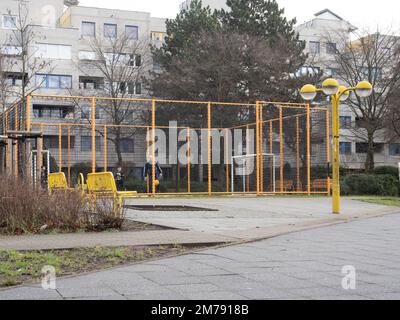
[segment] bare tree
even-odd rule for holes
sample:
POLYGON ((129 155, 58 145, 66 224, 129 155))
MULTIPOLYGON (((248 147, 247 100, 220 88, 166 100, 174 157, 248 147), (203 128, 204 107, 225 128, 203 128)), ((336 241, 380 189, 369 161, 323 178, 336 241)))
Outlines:
POLYGON ((35 43, 39 40, 43 40, 44 38, 40 33, 35 30, 35 26, 31 24, 28 5, 25 0, 19 0, 16 13, 9 9, 6 14, 15 17, 15 22, 10 34, 7 36, 7 45, 9 48, 13 48, 16 53, 10 63, 10 66, 13 72, 20 74, 21 86, 18 88, 13 87, 12 94, 18 98, 24 106, 26 96, 37 90, 37 88, 41 85, 36 83, 36 74, 51 69, 51 61, 43 59, 37 55, 37 50, 35 43))
POLYGON ((351 130, 355 136, 366 143, 366 156, 365 170, 370 173, 375 167, 374 154, 377 148, 375 140, 380 131, 385 129, 385 120, 389 112, 390 98, 399 87, 400 79, 400 55, 398 50, 400 43, 400 38, 391 33, 383 34, 377 32, 373 34, 356 34, 358 40, 350 42, 343 39, 343 43, 346 43, 344 50, 336 50, 335 55, 335 60, 339 68, 338 77, 349 86, 356 86, 357 83, 364 80, 368 80, 374 87, 374 93, 367 99, 362 99, 354 94, 347 102, 351 110, 356 117, 356 123, 351 130))
MULTIPOLYGON (((142 94, 142 84, 148 72, 151 61, 149 51, 149 43, 145 41, 139 41, 134 39, 128 34, 124 34, 117 37, 109 37, 105 39, 93 39, 89 42, 90 50, 96 56, 89 59, 79 60, 79 68, 84 75, 89 79, 92 77, 98 80, 92 89, 97 90, 97 95, 112 99, 96 102, 97 110, 102 114, 101 119, 110 126, 108 132, 107 139, 114 144, 119 165, 123 163, 121 144, 122 140, 133 137, 138 131, 134 129, 127 130, 122 127, 124 125, 139 125, 145 123, 149 123, 149 114, 150 108, 142 106, 138 108, 139 103, 127 100, 125 99, 134 98, 142 94)), ((88 88, 80 88, 80 94, 84 96, 86 92, 83 90, 88 88)), ((87 117, 90 122, 90 117, 87 117)))

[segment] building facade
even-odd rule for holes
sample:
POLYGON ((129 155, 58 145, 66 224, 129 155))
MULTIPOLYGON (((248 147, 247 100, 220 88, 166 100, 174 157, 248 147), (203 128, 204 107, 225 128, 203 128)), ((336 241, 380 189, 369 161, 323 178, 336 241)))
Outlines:
MULTIPOLYGON (((35 94, 68 96, 72 95, 93 96, 104 96, 104 87, 107 83, 100 71, 92 69, 85 73, 85 64, 100 59, 91 45, 95 39, 98 43, 127 34, 130 41, 137 45, 139 51, 129 59, 129 66, 136 68, 142 67, 146 56, 147 69, 153 68, 150 51, 150 44, 159 45, 163 42, 165 35, 165 19, 152 17, 150 13, 120 10, 114 10, 79 6, 77 1, 51 0, 25 0, 22 13, 19 0, 2 0, 0 4, 0 41, 2 58, 12 62, 4 65, 10 70, 1 70, 11 90, 7 90, 6 104, 10 105, 19 98, 22 81, 28 79, 27 92, 34 91, 35 94), (27 19, 26 23, 32 31, 32 40, 26 50, 32 66, 44 62, 43 67, 27 68, 25 77, 22 76, 20 64, 22 49, 15 40, 19 16, 27 19)), ((44 134, 44 146, 59 164, 58 133, 57 126, 47 126, 46 123, 60 123, 77 122, 86 117, 85 110, 90 111, 90 102, 84 103, 77 109, 75 100, 57 100, 45 98, 34 98, 31 105, 33 122, 44 123, 42 130, 44 134)), ((90 158, 91 151, 90 134, 76 131, 69 137, 71 150, 71 165, 78 164, 90 158)), ((144 138, 132 136, 122 141, 122 150, 125 161, 133 163, 140 169, 146 161, 144 138)), ((140 82, 131 87, 126 84, 127 98, 140 98, 148 95, 140 82)), ((114 147, 110 142, 107 146, 110 157, 108 161, 109 168, 115 167, 117 162, 114 152, 114 147)), ((63 150, 66 145, 66 134, 63 130, 62 144, 63 150)), ((99 138, 98 153, 104 149, 99 138)), ((63 169, 67 164, 65 155, 61 163, 63 169)))
MULTIPOLYGON (((336 50, 343 51, 345 47, 345 42, 352 42, 351 33, 358 29, 350 23, 328 9, 322 11, 317 13, 313 19, 297 26, 296 29, 300 37, 306 44, 305 50, 309 57, 306 65, 302 67, 299 72, 302 76, 322 73, 324 78, 333 77, 337 76, 339 69, 334 56, 336 50)), ((341 163, 343 167, 350 169, 364 169, 366 157, 367 144, 364 137, 363 129, 358 126, 358 122, 359 116, 344 103, 340 107, 340 143, 341 163)), ((400 143, 392 142, 388 142, 384 131, 379 131, 375 137, 375 141, 376 148, 374 157, 376 166, 383 166, 387 165, 397 167, 400 160, 400 143)))

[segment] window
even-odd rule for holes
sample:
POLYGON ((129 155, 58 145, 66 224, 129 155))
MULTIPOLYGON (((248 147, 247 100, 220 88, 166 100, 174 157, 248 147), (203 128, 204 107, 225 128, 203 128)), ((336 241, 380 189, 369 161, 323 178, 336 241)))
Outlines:
MULTIPOLYGON (((128 84, 128 94, 133 95, 138 95, 142 94, 142 87, 141 83, 137 83, 135 84, 132 83, 128 84)), ((125 85, 124 83, 123 89, 121 86, 121 90, 126 90, 125 85)))
POLYGON ((81 35, 84 37, 95 37, 95 32, 96 26, 94 22, 82 22, 82 26, 81 35))
POLYGON ((124 153, 134 153, 134 139, 124 138, 120 140, 120 144, 121 152, 124 153))
POLYGON ((12 15, 3 15, 3 28, 8 29, 15 29, 16 27, 17 21, 17 17, 12 15))
MULTIPOLYGON (((57 135, 49 135, 43 137, 43 142, 45 149, 58 149, 59 147, 59 136, 57 135)), ((68 149, 68 136, 61 136, 61 145, 62 149, 68 149)), ((75 146, 75 138, 74 136, 70 136, 70 147, 72 150, 75 146)))
POLYGON ((125 27, 125 32, 128 38, 132 40, 138 40, 138 27, 136 26, 132 26, 128 25, 126 26, 125 27))
POLYGON ((382 76, 382 69, 380 68, 372 68, 365 67, 361 68, 361 73, 364 77, 366 79, 380 79, 382 76))
POLYGON ((300 68, 300 69, 296 74, 296 76, 311 76, 318 75, 320 73, 321 69, 318 67, 304 66, 300 68))
POLYGON ((351 116, 340 116, 340 128, 343 129, 350 129, 351 127, 351 123, 352 119, 351 116))
POLYGON ((389 144, 389 155, 392 156, 400 156, 400 143, 392 143, 394 144, 389 144))
MULTIPOLYGON (((368 143, 356 143, 356 153, 360 154, 364 154, 367 153, 368 149, 368 143)), ((374 147, 373 145, 374 151, 376 153, 380 153, 383 151, 384 145, 383 143, 374 143, 374 147)))
POLYGON ((326 45, 326 53, 329 54, 335 54, 337 52, 337 48, 336 43, 329 43, 329 41, 326 45))
POLYGON ((104 24, 104 37, 107 38, 116 38, 117 36, 117 25, 115 24, 104 24))
POLYGON ((66 119, 73 119, 74 117, 74 107, 72 106, 66 106, 44 105, 34 105, 33 107, 33 111, 35 118, 45 118, 66 119))
POLYGON ((41 88, 58 89, 72 89, 72 76, 66 75, 49 75, 37 74, 36 77, 36 86, 41 88))
POLYGON ((22 55, 22 47, 16 46, 6 45, 1 48, 1 53, 4 55, 14 56, 18 56, 22 55))
POLYGON ((339 71, 339 69, 333 68, 329 68, 325 69, 325 71, 327 75, 328 76, 333 77, 338 75, 339 71))
POLYGON ((352 143, 350 142, 340 142, 339 148, 340 152, 340 154, 351 154, 352 152, 352 143))
POLYGON ((139 67, 142 65, 142 60, 141 55, 136 55, 130 54, 129 57, 129 64, 130 66, 139 67))
MULTIPOLYGON (((81 136, 81 152, 91 152, 92 150, 92 137, 90 136, 81 136)), ((95 139, 95 145, 96 151, 102 151, 102 137, 98 136, 96 136, 95 139)))
POLYGON ((72 58, 71 53, 71 46, 67 45, 49 44, 37 44, 37 47, 35 52, 35 56, 39 58, 46 59, 56 59, 69 60, 72 58))
POLYGON ((96 53, 92 51, 79 51, 79 60, 96 60, 96 53))
POLYGON ((95 90, 103 88, 103 84, 104 82, 103 78, 97 77, 80 77, 79 80, 79 89, 84 90, 95 90))
POLYGON ((320 52, 320 42, 310 41, 309 45, 310 49, 310 53, 315 54, 319 54, 320 52))
MULTIPOLYGON (((11 73, 5 75, 6 79, 6 83, 11 86, 15 86, 22 87, 23 81, 23 75, 20 73, 11 73)), ((26 77, 25 80, 27 77, 26 75, 26 77)))

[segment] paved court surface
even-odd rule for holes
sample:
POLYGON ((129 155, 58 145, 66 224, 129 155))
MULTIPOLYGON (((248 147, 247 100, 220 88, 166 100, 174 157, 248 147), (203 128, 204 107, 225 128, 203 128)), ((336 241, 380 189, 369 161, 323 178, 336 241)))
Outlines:
POLYGON ((343 215, 331 215, 331 200, 327 198, 286 198, 224 197, 220 198, 132 199, 129 204, 140 205, 181 205, 210 208, 218 211, 190 212, 168 212, 128 210, 127 217, 133 220, 175 228, 175 230, 166 230, 131 232, 65 234, 22 236, 0 236, 0 249, 32 250, 47 249, 64 249, 80 247, 109 246, 126 246, 180 244, 194 244, 227 243, 260 240, 297 231, 351 221, 358 219, 378 216, 399 211, 397 207, 382 206, 346 199, 342 201, 343 215))
POLYGON ((135 265, 122 267, 110 270, 57 281, 57 291, 46 291, 37 286, 26 286, 0 292, 0 299, 146 299, 150 300, 165 299, 333 299, 400 299, 400 213, 391 215, 295 233, 267 240, 224 248, 208 250, 183 256, 135 265), (356 273, 356 290, 346 290, 342 289, 342 268, 349 265, 354 266, 356 273))
POLYGON ((387 207, 344 198, 342 202, 342 215, 331 215, 331 199, 326 197, 314 198, 270 197, 222 197, 220 198, 187 198, 165 199, 161 198, 153 199, 130 199, 128 204, 141 205, 182 205, 215 209, 219 211, 189 212, 176 212, 144 211, 128 210, 128 218, 138 221, 168 226, 176 228, 216 234, 232 235, 245 234, 248 229, 257 233, 257 229, 274 228, 298 224, 316 224, 320 221, 325 222, 359 218, 392 211, 397 211, 398 208, 387 207))

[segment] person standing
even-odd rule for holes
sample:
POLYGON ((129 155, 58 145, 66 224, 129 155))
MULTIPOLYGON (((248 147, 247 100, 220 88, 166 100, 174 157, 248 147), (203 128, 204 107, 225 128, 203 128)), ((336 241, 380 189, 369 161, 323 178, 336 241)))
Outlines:
POLYGON ((124 174, 122 170, 122 167, 118 167, 115 176, 115 178, 117 190, 122 191, 123 191, 124 187, 124 178, 125 178, 124 174))
MULTIPOLYGON (((143 172, 143 177, 144 181, 148 183, 149 188, 148 186, 149 193, 153 193, 153 161, 151 156, 150 156, 147 161, 144 167, 143 172)), ((159 188, 160 180, 162 177, 163 173, 161 168, 158 162, 156 160, 155 165, 155 191, 157 192, 159 188)))

